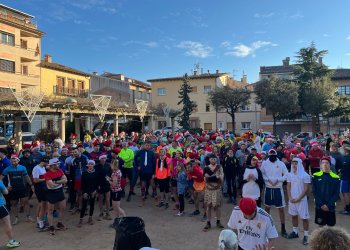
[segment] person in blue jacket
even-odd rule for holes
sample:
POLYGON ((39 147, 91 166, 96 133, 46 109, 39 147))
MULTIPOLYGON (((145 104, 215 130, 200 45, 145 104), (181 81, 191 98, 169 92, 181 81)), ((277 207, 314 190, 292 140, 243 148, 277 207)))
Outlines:
POLYGON ((340 186, 340 180, 339 176, 332 172, 330 167, 331 163, 330 157, 323 157, 321 160, 321 171, 314 173, 312 179, 313 192, 315 199, 315 223, 321 226, 327 225, 330 226, 334 226, 336 223, 336 213, 335 215, 336 202, 339 198, 340 186))

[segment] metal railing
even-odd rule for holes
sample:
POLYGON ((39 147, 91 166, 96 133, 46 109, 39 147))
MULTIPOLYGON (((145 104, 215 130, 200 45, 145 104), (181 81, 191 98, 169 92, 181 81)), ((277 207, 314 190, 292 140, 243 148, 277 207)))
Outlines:
POLYGON ((53 92, 55 95, 64 96, 72 96, 83 97, 87 97, 88 95, 88 90, 79 89, 63 87, 61 86, 56 85, 54 86, 53 87, 53 92))
POLYGON ((2 18, 18 24, 28 27, 32 28, 37 29, 37 24, 31 20, 29 19, 21 19, 11 14, 4 12, 0 12, 0 18, 2 18))

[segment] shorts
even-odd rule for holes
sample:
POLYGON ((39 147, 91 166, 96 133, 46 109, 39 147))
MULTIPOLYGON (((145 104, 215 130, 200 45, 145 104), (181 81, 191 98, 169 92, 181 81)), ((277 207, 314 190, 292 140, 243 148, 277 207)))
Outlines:
POLYGON ((37 198, 38 202, 43 202, 41 201, 45 202, 47 201, 46 194, 46 189, 42 188, 35 188, 35 194, 37 198))
POLYGON ((76 191, 80 191, 81 189, 81 179, 75 179, 74 182, 74 190, 76 191))
POLYGON ((165 178, 167 179, 157 179, 157 183, 159 186, 160 193, 161 192, 169 193, 169 178, 165 178))
POLYGON ((341 181, 341 188, 340 188, 342 193, 350 193, 350 183, 348 181, 342 180, 341 181))
POLYGON ((6 217, 8 214, 9 216, 9 213, 6 207, 4 206, 0 206, 0 219, 2 219, 6 217))
POLYGON ((60 189, 48 189, 46 192, 46 197, 47 201, 51 204, 55 204, 61 201, 65 200, 64 191, 63 193, 63 188, 58 188, 60 189))
POLYGON ((10 200, 16 200, 27 197, 27 190, 25 189, 20 189, 16 190, 12 189, 9 193, 9 195, 8 195, 10 200))
POLYGON ((336 223, 336 217, 335 212, 327 212, 316 208, 315 211, 315 223, 321 226, 327 225, 330 226, 334 226, 336 223))
POLYGON ((173 188, 177 187, 177 180, 175 179, 171 179, 171 187, 175 187, 173 188))
POLYGON ((285 202, 284 193, 282 188, 271 188, 265 187, 265 206, 272 207, 270 206, 274 206, 277 208, 281 208, 285 207, 285 202))
POLYGON ((122 191, 117 191, 119 192, 111 192, 111 200, 114 201, 120 201, 122 196, 122 191))
POLYGON ((293 216, 298 216, 303 220, 311 218, 310 217, 310 216, 308 208, 308 203, 307 199, 304 199, 297 203, 293 203, 289 202, 288 207, 288 213, 293 216))
POLYGON ((142 181, 150 181, 152 178, 153 174, 151 173, 139 173, 140 179, 142 181))
POLYGON ((133 168, 128 168, 122 167, 121 169, 122 175, 123 177, 128 178, 130 182, 132 181, 133 177, 133 168))
POLYGON ((104 194, 110 191, 110 186, 106 185, 101 185, 99 190, 98 191, 99 194, 104 194))

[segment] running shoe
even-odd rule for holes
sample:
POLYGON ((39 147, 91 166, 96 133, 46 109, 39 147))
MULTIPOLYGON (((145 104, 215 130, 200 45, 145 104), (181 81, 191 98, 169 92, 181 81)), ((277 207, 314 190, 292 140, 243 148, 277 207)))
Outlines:
POLYGON ((18 217, 15 217, 14 222, 13 220, 12 225, 16 225, 20 222, 19 221, 18 217))
POLYGON ((159 207, 163 207, 164 206, 164 202, 162 201, 156 206, 159 207))
POLYGON ((13 239, 11 240, 9 240, 6 246, 9 248, 13 248, 18 247, 20 246, 20 242, 13 239))
POLYGON ((55 235, 55 227, 54 226, 50 226, 49 229, 50 236, 51 235, 55 235))
POLYGON ((200 211, 198 210, 196 210, 189 215, 191 217, 192 217, 200 214, 200 211))
POLYGON ((287 237, 288 239, 299 238, 298 234, 293 231, 289 234, 288 235, 287 237))
POLYGON ((303 245, 308 245, 309 244, 308 237, 309 236, 304 236, 303 239, 303 245))
POLYGON ((220 229, 224 229, 224 226, 220 223, 222 222, 217 222, 216 225, 216 227, 220 229))
POLYGON ((207 222, 205 227, 203 229, 204 232, 206 232, 210 230, 211 226, 210 222, 207 222))
POLYGON ((36 221, 29 215, 27 215, 26 220, 28 222, 34 223, 36 221))
POLYGON ((168 209, 169 208, 169 204, 167 203, 165 203, 165 209, 168 209))
POLYGON ((66 228, 63 223, 59 222, 58 222, 56 226, 57 229, 60 230, 64 230, 62 231, 66 230, 66 228))
POLYGON ((180 217, 183 216, 184 212, 180 212, 180 211, 174 215, 180 217))

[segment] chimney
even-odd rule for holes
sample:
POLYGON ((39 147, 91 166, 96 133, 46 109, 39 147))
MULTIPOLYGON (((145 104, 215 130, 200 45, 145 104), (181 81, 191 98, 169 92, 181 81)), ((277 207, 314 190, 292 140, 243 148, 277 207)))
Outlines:
POLYGON ((321 66, 323 63, 323 58, 321 57, 318 58, 318 62, 321 66))
POLYGON ((219 74, 219 70, 216 70, 216 74, 219 74))
POLYGON ((194 70, 193 73, 194 76, 198 75, 197 74, 197 70, 194 70))
POLYGON ((284 66, 289 66, 290 58, 291 57, 286 57, 283 61, 282 59, 283 65, 284 66))
POLYGON ((45 54, 44 59, 45 62, 52 63, 52 56, 48 54, 45 54))
POLYGON ((241 82, 246 84, 247 82, 247 75, 243 74, 242 79, 241 77, 241 82))

